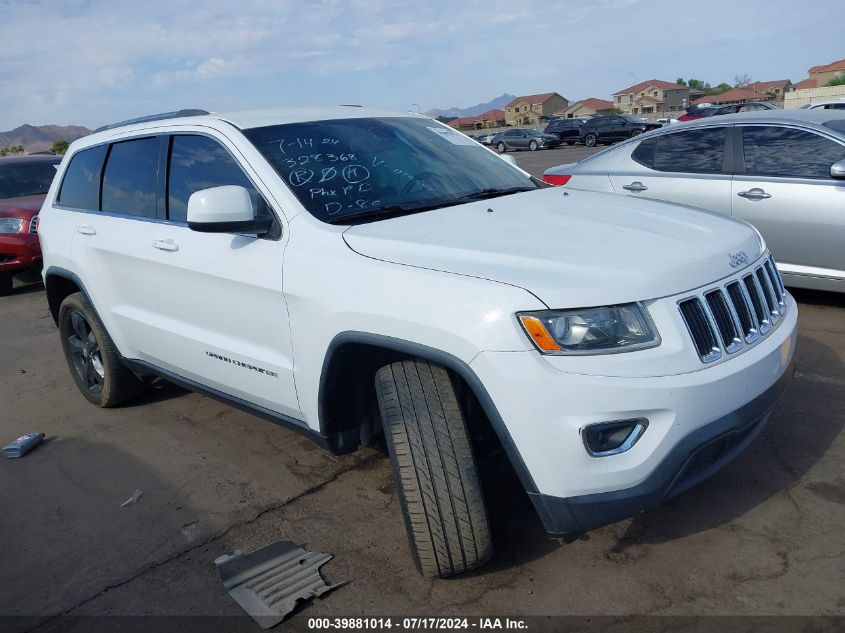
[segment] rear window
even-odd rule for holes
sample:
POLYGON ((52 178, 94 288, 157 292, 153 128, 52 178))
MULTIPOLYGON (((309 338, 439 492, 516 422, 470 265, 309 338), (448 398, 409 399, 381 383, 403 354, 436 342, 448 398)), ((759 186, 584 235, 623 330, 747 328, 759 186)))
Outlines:
POLYGON ((632 159, 645 166, 660 171, 682 173, 721 173, 722 169, 727 133, 727 127, 697 129, 663 135, 642 141, 631 154, 632 159))
POLYGON ((46 162, 31 162, 27 163, 16 163, 0 165, 0 199, 46 194, 56 173, 54 163, 46 162))
POLYGON ((158 176, 159 138, 153 137, 120 142, 113 144, 109 153, 103 176, 102 203, 102 211, 120 214, 156 218, 158 176))
POLYGON ((57 201, 63 206, 87 210, 99 210, 99 191, 100 175, 107 145, 102 145, 77 152, 73 157, 65 173, 57 201))

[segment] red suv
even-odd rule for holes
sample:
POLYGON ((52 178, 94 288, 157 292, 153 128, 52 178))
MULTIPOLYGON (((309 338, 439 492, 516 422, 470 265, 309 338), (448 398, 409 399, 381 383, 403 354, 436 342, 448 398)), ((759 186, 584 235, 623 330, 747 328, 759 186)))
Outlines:
POLYGON ((37 221, 38 213, 56 172, 56 167, 62 158, 54 155, 31 155, 27 156, 0 158, 0 296, 8 294, 13 287, 13 276, 24 274, 32 275, 40 270, 42 262, 40 246, 37 233, 37 221))

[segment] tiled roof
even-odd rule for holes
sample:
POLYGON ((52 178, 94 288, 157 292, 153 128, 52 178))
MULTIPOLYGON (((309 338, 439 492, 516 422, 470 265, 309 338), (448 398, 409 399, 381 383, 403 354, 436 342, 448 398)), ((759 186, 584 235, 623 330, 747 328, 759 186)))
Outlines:
POLYGON ((505 114, 503 110, 493 109, 484 113, 470 117, 455 118, 447 123, 450 125, 468 125, 483 121, 505 121, 505 114))
POLYGON ((722 103, 738 101, 752 101, 757 97, 754 92, 741 88, 734 88, 723 93, 716 95, 708 95, 693 101, 693 105, 698 105, 706 103, 722 103))
POLYGON ((653 86, 656 88, 664 90, 677 89, 682 89, 687 87, 685 86, 671 82, 662 81, 662 80, 651 79, 651 80, 644 81, 612 94, 617 95, 631 94, 639 92, 649 86, 653 86))
POLYGON ((542 104, 549 100, 552 97, 559 93, 550 92, 548 93, 544 93, 517 97, 505 106, 510 107, 521 102, 525 102, 531 105, 538 104, 542 104))
POLYGON ((814 88, 818 87, 817 84, 817 80, 812 78, 808 78, 797 83, 793 85, 793 89, 798 90, 803 89, 814 88))
POLYGON ((760 81, 752 82, 743 88, 753 91, 751 92, 767 92, 776 88, 780 88, 782 92, 791 82, 787 79, 782 80, 768 81, 760 81))
POLYGON ((808 71, 808 74, 845 70, 845 59, 842 59, 829 64, 811 67, 808 71))
POLYGON ((612 109, 614 106, 613 102, 597 98, 590 97, 579 101, 572 105, 568 110, 573 110, 579 105, 596 111, 603 110, 612 109))

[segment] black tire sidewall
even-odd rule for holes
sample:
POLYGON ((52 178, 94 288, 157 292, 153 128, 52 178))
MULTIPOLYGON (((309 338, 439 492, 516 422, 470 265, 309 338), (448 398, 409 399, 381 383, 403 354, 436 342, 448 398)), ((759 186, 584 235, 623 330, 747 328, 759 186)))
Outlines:
POLYGON ((75 293, 64 300, 60 307, 58 319, 59 332, 62 348, 70 373, 80 392, 92 403, 101 406, 103 399, 103 395, 107 392, 109 376, 107 361, 103 356, 103 342, 99 336, 96 328, 90 317, 93 312, 84 296, 80 293, 75 293), (100 393, 95 393, 90 390, 79 375, 73 362, 68 344, 68 336, 70 328, 70 316, 77 311, 85 320, 93 333, 101 352, 104 369, 104 375, 103 387, 100 393))
POLYGON ((496 145, 497 152, 501 153, 505 153, 507 148, 506 147, 504 143, 500 142, 496 145))
POLYGON ((585 138, 585 143, 588 147, 592 147, 596 146, 598 141, 597 137, 593 134, 588 134, 585 138), (590 141, 592 138, 592 144, 590 141))

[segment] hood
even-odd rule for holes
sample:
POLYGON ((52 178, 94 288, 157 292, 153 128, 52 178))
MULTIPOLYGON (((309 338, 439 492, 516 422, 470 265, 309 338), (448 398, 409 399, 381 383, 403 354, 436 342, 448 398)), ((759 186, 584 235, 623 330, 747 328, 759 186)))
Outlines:
POLYGON ((737 271, 730 266, 729 255, 742 251, 754 262, 762 253, 761 241, 751 225, 725 216, 678 205, 609 194, 548 188, 350 227, 343 233, 347 245, 359 254, 381 260, 498 281, 527 289, 551 308, 585 307, 645 300, 680 293, 713 282, 737 271))
POLYGON ((25 217, 31 217, 39 212, 46 196, 43 193, 38 195, 0 199, 0 215, 4 216, 25 217))

